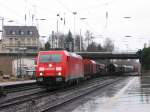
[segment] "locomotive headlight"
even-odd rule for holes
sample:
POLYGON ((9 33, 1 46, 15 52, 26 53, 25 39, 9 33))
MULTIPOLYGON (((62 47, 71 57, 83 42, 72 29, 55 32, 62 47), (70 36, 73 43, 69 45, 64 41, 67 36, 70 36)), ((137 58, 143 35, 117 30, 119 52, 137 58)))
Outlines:
POLYGON ((56 71, 61 71, 62 69, 62 67, 56 67, 56 71))
POLYGON ((58 76, 61 76, 62 75, 61 72, 58 72, 58 76))
POLYGON ((52 67, 52 64, 49 64, 49 67, 52 67))
POLYGON ((41 71, 39 75, 42 76, 43 76, 43 73, 41 71))
POLYGON ((44 67, 39 67, 39 71, 44 71, 44 67))

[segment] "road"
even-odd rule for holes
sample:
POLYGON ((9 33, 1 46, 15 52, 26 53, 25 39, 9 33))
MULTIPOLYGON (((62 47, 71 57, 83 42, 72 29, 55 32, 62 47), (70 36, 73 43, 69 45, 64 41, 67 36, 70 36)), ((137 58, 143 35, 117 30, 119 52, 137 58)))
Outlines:
POLYGON ((68 104, 63 105, 55 110, 52 111, 55 112, 150 112, 150 76, 146 76, 142 77, 136 76, 138 77, 130 77, 126 78, 123 80, 114 84, 94 92, 91 94, 89 94, 80 99, 75 100, 75 101, 68 104))

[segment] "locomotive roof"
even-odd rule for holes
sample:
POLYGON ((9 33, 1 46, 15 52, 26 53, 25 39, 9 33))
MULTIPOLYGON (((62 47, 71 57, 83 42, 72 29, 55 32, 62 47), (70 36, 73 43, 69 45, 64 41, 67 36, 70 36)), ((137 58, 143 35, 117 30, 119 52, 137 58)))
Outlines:
POLYGON ((90 61, 94 64, 95 64, 97 63, 93 60, 90 61))
POLYGON ((56 53, 64 53, 65 55, 73 57, 81 58, 83 57, 73 52, 69 52, 65 50, 52 50, 50 51, 40 51, 40 53, 49 53, 47 52, 56 53))

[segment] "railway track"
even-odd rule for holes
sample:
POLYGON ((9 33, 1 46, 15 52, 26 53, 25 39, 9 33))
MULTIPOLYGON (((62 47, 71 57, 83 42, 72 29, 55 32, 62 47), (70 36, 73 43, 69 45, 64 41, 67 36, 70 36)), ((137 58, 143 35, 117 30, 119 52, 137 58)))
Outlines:
POLYGON ((34 84, 32 85, 22 86, 18 87, 14 88, 16 87, 9 89, 11 88, 4 88, 5 93, 11 93, 18 92, 22 91, 29 90, 41 87, 36 84, 34 84))
POLYGON ((104 78, 100 77, 102 78, 93 79, 88 82, 88 81, 81 84, 77 85, 63 89, 56 90, 48 92, 44 91, 44 90, 40 92, 30 94, 26 95, 23 95, 19 97, 14 98, 0 102, 0 112, 18 112, 20 111, 25 112, 29 111, 30 112, 34 111, 41 112, 45 112, 62 104, 72 100, 83 96, 90 93, 90 92, 95 91, 95 90, 106 86, 114 83, 117 81, 122 79, 123 78, 112 77, 114 78, 102 77, 104 78))
POLYGON ((47 107, 45 104, 45 108, 43 105, 42 107, 44 108, 41 108, 40 112, 49 112, 54 109, 60 106, 66 104, 64 103, 68 103, 78 98, 80 98, 84 96, 89 94, 94 91, 107 86, 117 82, 118 81, 122 79, 123 78, 117 78, 108 80, 105 81, 100 83, 100 82, 95 83, 97 84, 91 85, 90 86, 83 88, 78 89, 80 90, 74 91, 72 92, 68 94, 68 93, 65 95, 58 95, 61 97, 57 97, 57 99, 53 101, 53 103, 47 105, 47 107))

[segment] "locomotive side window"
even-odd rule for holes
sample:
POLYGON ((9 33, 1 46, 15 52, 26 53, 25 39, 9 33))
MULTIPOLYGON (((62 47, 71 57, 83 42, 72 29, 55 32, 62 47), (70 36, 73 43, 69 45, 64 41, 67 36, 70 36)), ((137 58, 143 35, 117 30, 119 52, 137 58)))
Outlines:
POLYGON ((40 62, 61 62, 62 58, 62 55, 60 54, 43 54, 45 55, 40 55, 40 62))

